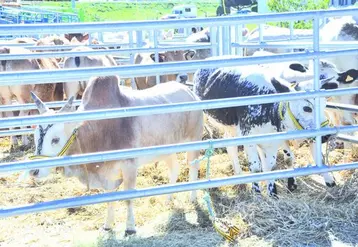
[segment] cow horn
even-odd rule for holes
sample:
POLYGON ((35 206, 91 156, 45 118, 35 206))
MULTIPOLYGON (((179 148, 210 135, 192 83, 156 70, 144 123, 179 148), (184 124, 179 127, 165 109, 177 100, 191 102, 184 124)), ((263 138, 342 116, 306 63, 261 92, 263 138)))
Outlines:
POLYGON ((72 96, 67 102, 58 112, 58 113, 62 113, 71 111, 74 98, 74 96, 72 96))
POLYGON ((30 93, 32 98, 34 101, 37 107, 40 114, 42 114, 48 111, 49 110, 45 104, 31 91, 30 93))

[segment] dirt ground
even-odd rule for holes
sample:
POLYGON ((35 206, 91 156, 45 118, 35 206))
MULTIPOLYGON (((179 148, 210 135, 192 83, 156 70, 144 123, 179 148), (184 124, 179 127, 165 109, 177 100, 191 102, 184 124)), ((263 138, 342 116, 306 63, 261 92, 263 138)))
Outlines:
MULTIPOLYGON (((286 180, 278 181, 279 200, 267 197, 264 183, 262 183, 262 196, 255 195, 250 191, 251 186, 228 186, 211 190, 212 199, 217 215, 236 225, 240 230, 237 242, 231 245, 222 239, 213 228, 203 201, 203 192, 198 190, 198 204, 189 204, 189 192, 176 193, 172 203, 166 205, 166 195, 136 199, 134 205, 138 236, 124 237, 126 210, 123 202, 117 202, 115 212, 116 226, 114 234, 101 231, 106 211, 106 203, 18 216, 0 219, 0 247, 19 246, 33 247, 58 246, 92 247, 97 246, 154 246, 158 247, 179 246, 187 247, 218 246, 358 246, 358 233, 357 174, 351 171, 333 173, 339 185, 332 189, 324 186, 322 177, 317 175, 298 178, 298 190, 291 193, 286 190, 286 180)), ((20 173, 0 176, 0 207, 16 206, 103 192, 92 191, 86 194, 85 187, 74 178, 66 179, 55 173, 37 184, 16 182, 20 173)), ((159 163, 157 169, 153 163, 140 168, 136 188, 144 188, 168 183, 168 170, 164 163, 159 163)), ((232 176, 233 172, 230 160, 224 149, 219 149, 211 160, 211 178, 232 176)), ((19 148, 10 154, 8 138, 0 138, 1 163, 22 160, 33 152, 32 148, 23 151, 19 148)), ((330 162, 334 164, 355 161, 349 150, 337 149, 330 153, 330 162)), ((297 161, 296 168, 307 163, 308 151, 307 145, 295 150, 297 161)), ((187 181, 188 170, 184 154, 178 154, 181 164, 181 171, 179 182, 187 181)), ((205 178, 206 162, 201 161, 200 179, 205 178)), ((244 171, 248 172, 244 155, 240 152, 240 159, 244 164, 244 171)), ((283 163, 281 154, 278 161, 282 167, 283 163)))

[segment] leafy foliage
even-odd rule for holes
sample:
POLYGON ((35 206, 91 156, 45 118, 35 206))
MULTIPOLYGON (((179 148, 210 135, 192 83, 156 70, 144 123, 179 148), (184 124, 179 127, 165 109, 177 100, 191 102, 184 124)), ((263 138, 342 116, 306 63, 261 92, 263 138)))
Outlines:
MULTIPOLYGON (((304 11, 315 10, 328 9, 330 1, 331 0, 316 0, 318 1, 312 0, 268 0, 268 7, 271 12, 285 12, 304 11)), ((294 22, 294 28, 297 29, 307 29, 312 28, 313 24, 312 25, 312 20, 300 20, 294 22)), ((289 27, 289 22, 281 22, 277 24, 282 27, 289 27)), ((270 25, 274 25, 278 23, 270 23, 270 25)))

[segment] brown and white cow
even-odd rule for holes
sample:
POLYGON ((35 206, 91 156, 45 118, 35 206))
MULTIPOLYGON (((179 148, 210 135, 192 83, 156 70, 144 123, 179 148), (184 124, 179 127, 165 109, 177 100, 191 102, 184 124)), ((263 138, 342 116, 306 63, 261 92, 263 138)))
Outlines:
MULTIPOLYGON (((53 101, 57 99, 64 100, 60 99, 60 95, 56 95, 56 83, 48 83, 46 84, 34 84, 22 85, 4 86, 0 86, 0 94, 1 104, 5 104, 8 105, 12 104, 12 98, 15 97, 17 102, 21 104, 31 103, 30 91, 34 91, 43 101, 48 102, 53 101)), ((49 58, 43 58, 39 59, 34 59, 12 60, 1 60, 0 72, 26 71, 29 70, 58 69, 59 69, 59 66, 55 59, 49 58)), ((28 54, 32 52, 27 49, 19 47, 0 47, 0 54, 28 54)), ((21 110, 18 116, 25 116, 29 114, 33 114, 37 111, 25 110, 21 110)), ((24 135, 22 139, 23 144, 28 145, 28 140, 24 135)), ((14 112, 10 111, 4 115, 10 117, 14 116, 14 112)), ((17 140, 15 136, 11 140, 11 145, 15 144, 17 140)))
MULTIPOLYGON (((198 111, 170 113, 90 121, 84 121, 80 123, 59 123, 47 125, 40 125, 36 127, 35 132, 36 155, 55 157, 74 133, 76 138, 68 150, 67 154, 91 153, 171 144, 195 141, 201 141, 203 130, 203 111, 198 111)), ((76 111, 83 111, 124 107, 131 107, 199 101, 198 97, 186 86, 177 82, 167 82, 145 90, 136 90, 118 85, 120 79, 116 76, 92 77, 83 95, 81 106, 76 111)), ((159 155, 153 153, 152 155, 122 160, 107 161, 100 163, 95 163, 75 166, 75 165, 63 167, 62 172, 66 177, 75 176, 83 183, 87 184, 87 188, 101 188, 107 190, 116 190, 123 182, 124 190, 130 190, 135 188, 138 169, 142 165, 157 161, 164 160, 168 165, 170 173, 169 183, 176 183, 179 171, 179 165, 175 154, 159 155)), ((187 156, 187 162, 189 166, 190 182, 198 179, 199 164, 189 164, 199 156, 199 151, 188 151, 187 156)), ((132 200, 127 202, 127 215, 126 234, 132 234, 136 233, 132 200)), ((32 94, 40 113, 44 115, 52 115, 56 113, 48 108, 36 95, 32 94)), ((111 229, 114 223, 114 215, 113 203, 109 203, 108 208, 105 229, 111 229)), ((47 176, 50 172, 49 168, 29 171, 30 176, 37 178, 47 176)), ((60 111, 61 112, 70 112, 72 107, 73 96, 60 111)), ((191 201, 196 200, 196 192, 192 190, 191 201)), ((171 200, 171 194, 167 198, 171 200)))
MULTIPOLYGON (((194 50, 188 50, 184 51, 180 50, 181 51, 170 51, 162 52, 158 53, 159 63, 170 62, 175 62, 179 61, 192 60, 196 53, 194 50)), ((140 90, 152 87, 156 84, 156 76, 148 76, 146 77, 136 77, 135 80, 137 88, 140 90)), ((155 53, 139 53, 135 55, 134 64, 155 64, 155 53)), ((187 74, 169 74, 165 75, 160 75, 160 83, 171 81, 177 81, 182 83, 186 82, 188 78, 187 74)))
MULTIPOLYGON (((71 57, 65 58, 63 68, 73 68, 98 67, 102 67, 102 66, 106 67, 117 66, 116 62, 111 55, 97 55, 95 56, 83 56, 71 57)), ((72 96, 76 98, 80 95, 82 95, 87 85, 87 81, 77 81, 73 82, 64 82, 64 89, 67 99, 71 98, 72 96)), ((79 46, 71 50, 73 51, 89 51, 93 50, 92 48, 85 46, 79 46)), ((75 36, 70 43, 77 43, 75 36)))

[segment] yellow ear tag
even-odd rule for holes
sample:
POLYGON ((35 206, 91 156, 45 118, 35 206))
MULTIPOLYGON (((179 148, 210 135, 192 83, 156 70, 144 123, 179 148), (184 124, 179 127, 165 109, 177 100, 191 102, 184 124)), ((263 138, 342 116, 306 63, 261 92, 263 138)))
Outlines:
POLYGON ((352 81, 353 81, 353 78, 349 75, 348 74, 345 81, 347 82, 352 81))

